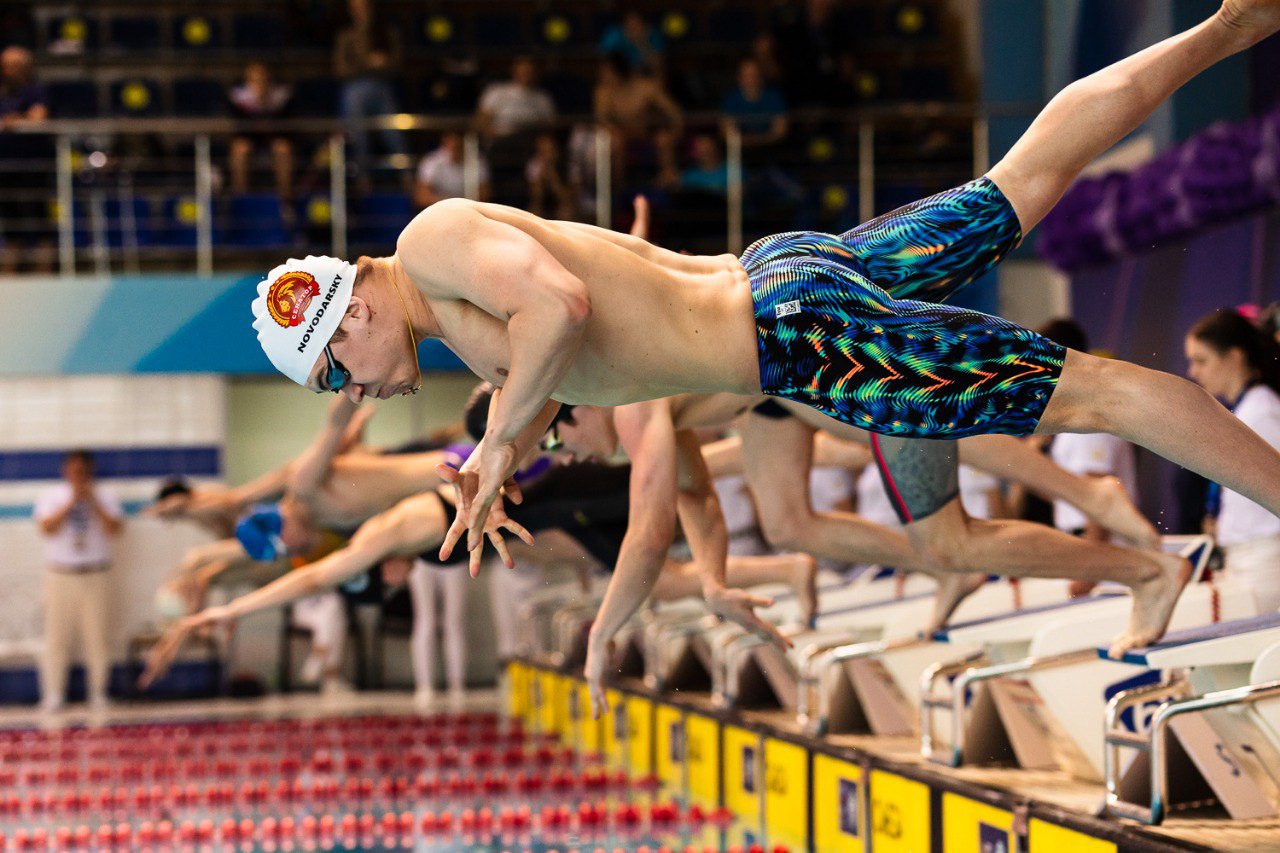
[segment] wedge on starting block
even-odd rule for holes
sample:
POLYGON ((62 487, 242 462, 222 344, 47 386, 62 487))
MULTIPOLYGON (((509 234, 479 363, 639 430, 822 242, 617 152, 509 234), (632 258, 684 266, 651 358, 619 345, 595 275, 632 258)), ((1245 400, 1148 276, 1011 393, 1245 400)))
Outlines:
POLYGON ((1170 633, 1159 644, 1125 654, 1124 663, 1170 673, 1162 683, 1117 694, 1107 706, 1105 768, 1108 813, 1158 825, 1181 801, 1202 799, 1210 792, 1234 819, 1273 818, 1280 815, 1280 747, 1265 715, 1240 712, 1248 706, 1280 697, 1280 682, 1250 683, 1259 663, 1280 656, 1280 613, 1170 633), (1125 717, 1155 703, 1147 731, 1125 724, 1125 717), (1130 762, 1122 761, 1122 749, 1138 753, 1130 762))

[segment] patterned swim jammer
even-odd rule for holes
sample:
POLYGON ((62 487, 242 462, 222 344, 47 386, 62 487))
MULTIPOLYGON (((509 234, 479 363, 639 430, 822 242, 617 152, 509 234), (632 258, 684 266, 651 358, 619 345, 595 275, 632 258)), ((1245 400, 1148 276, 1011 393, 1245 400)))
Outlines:
POLYGON ((999 188, 985 177, 899 209, 839 235, 816 232, 789 232, 765 238, 749 247, 740 259, 752 283, 763 393, 798 401, 851 425, 881 434, 918 438, 954 438, 987 433, 1026 435, 1034 430, 1055 387, 1067 351, 1034 332, 997 317, 940 304, 961 287, 990 270, 1022 239, 1015 211, 999 188))

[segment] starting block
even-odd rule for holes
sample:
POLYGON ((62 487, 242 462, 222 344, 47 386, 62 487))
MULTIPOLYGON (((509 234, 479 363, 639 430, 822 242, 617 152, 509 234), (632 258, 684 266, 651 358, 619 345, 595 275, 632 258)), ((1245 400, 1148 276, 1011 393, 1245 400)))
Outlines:
MULTIPOLYGON (((1095 649, 1121 632, 1128 623, 1131 607, 1129 595, 1105 591, 1101 594, 990 620, 954 624, 937 636, 941 640, 979 651, 937 663, 925 671, 921 683, 922 754, 933 762, 954 766, 977 762, 1012 763, 1027 769, 1062 768, 1081 780, 1103 780, 1103 747, 1098 725, 1111 691, 1134 673, 1131 668, 1098 657, 1095 649)), ((1166 537, 1165 548, 1193 561, 1193 584, 1183 593, 1171 621, 1172 630, 1254 615, 1252 592, 1232 584, 1215 587, 1197 583, 1213 548, 1210 537, 1166 537)))
MULTIPOLYGON (((791 665, 796 678, 797 716, 811 735, 823 735, 835 731, 905 737, 915 733, 921 671, 944 655, 957 651, 919 632, 932 614, 934 603, 930 596, 888 608, 878 637, 870 639, 845 637, 819 639, 791 653, 791 665)), ((1067 582, 1054 580, 1024 580, 1019 583, 996 579, 966 598, 956 610, 956 619, 971 620, 1068 599, 1067 582)), ((858 614, 864 625, 868 614, 858 614)))
POLYGON ((1162 683, 1118 693, 1107 705, 1104 763, 1107 813, 1151 824, 1159 824, 1179 803, 1218 801, 1234 819, 1273 818, 1280 815, 1280 781, 1274 768, 1280 767, 1280 741, 1274 728, 1275 699, 1280 696, 1280 615, 1275 613, 1168 634, 1160 644, 1128 652, 1121 662, 1167 673, 1162 683), (1158 703, 1146 731, 1131 731, 1123 719, 1154 702, 1158 703), (1121 749, 1137 752, 1130 762, 1122 762, 1121 749))
MULTIPOLYGON (((727 649, 737 642, 748 641, 751 635, 735 624, 721 622, 702 607, 702 617, 677 622, 667 621, 647 626, 645 636, 646 662, 646 685, 654 689, 669 687, 689 688, 698 680, 703 687, 709 676, 712 692, 719 702, 723 697, 724 679, 723 660, 727 649), (689 677, 691 672, 697 672, 697 678, 689 677)), ((922 588, 932 589, 932 582, 920 579, 901 579, 867 573, 847 583, 837 575, 823 573, 818 588, 819 607, 824 611, 843 609, 858 602, 885 601, 922 588)), ((798 635, 806 630, 799 600, 786 588, 780 588, 775 595, 773 588, 760 588, 754 591, 774 598, 773 606, 757 611, 760 617, 777 626, 785 635, 798 635)))
POLYGON ((518 613, 517 655, 544 660, 554 666, 560 665, 554 660, 561 652, 558 646, 558 615, 561 611, 590 608, 593 613, 603 598, 606 581, 598 580, 593 582, 589 592, 584 593, 580 585, 576 583, 558 584, 548 589, 537 591, 521 604, 518 613))

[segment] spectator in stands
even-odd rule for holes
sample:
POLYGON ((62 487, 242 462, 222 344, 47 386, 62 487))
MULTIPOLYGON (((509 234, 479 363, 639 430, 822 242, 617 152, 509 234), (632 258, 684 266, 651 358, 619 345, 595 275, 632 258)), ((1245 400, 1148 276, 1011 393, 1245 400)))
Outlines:
MULTIPOLYGON (((1204 317, 1193 326, 1184 341, 1190 377, 1231 408, 1235 415, 1271 445, 1280 445, 1280 347, 1235 310, 1222 310, 1204 317)), ((1280 607, 1280 520, 1261 506, 1232 491, 1215 487, 1217 509, 1216 532, 1218 544, 1224 548, 1226 573, 1254 591, 1260 612, 1271 612, 1280 607)), ((1214 436, 1206 434, 1205 441, 1212 441, 1214 436)))
POLYGON ((53 268, 54 247, 47 209, 51 151, 48 137, 12 132, 21 126, 46 120, 49 116, 47 91, 36 79, 32 54, 25 47, 11 46, 0 52, 0 182, 4 183, 0 197, 0 234, 3 238, 3 250, 0 254, 0 274, 10 275, 17 271, 23 248, 31 248, 35 270, 49 273, 53 268))
POLYGON ((545 218, 568 220, 576 218, 576 207, 577 191, 568 179, 562 161, 560 148, 556 135, 544 132, 537 137, 534 154, 526 166, 525 176, 528 187, 530 211, 545 218))
MULTIPOLYGON (((419 164, 414 192, 414 201, 422 209, 444 199, 466 196, 465 160, 462 134, 457 131, 448 131, 442 135, 440 147, 423 157, 419 164)), ((489 168, 483 156, 479 154, 479 192, 477 200, 484 201, 490 197, 490 179, 489 168)))
POLYGON ((531 57, 519 56, 512 61, 510 81, 491 83, 485 88, 480 98, 476 114, 476 129, 487 139, 527 132, 544 130, 554 123, 556 116, 556 107, 550 95, 537 85, 537 69, 531 57))
POLYGON ((607 56, 616 54, 622 57, 631 71, 658 75, 663 71, 664 41, 657 28, 649 25, 639 11, 629 10, 623 16, 621 22, 611 25, 604 31, 599 46, 601 53, 607 56))
POLYGON ((683 112, 655 76, 634 72, 621 54, 611 54, 601 62, 593 98, 595 119, 611 133, 614 177, 618 185, 624 184, 628 164, 635 159, 648 158, 655 163, 657 175, 656 182, 661 185, 673 185, 680 181, 675 156, 675 146, 682 133, 683 112))
POLYGON ((782 71, 777 55, 777 42, 772 33, 766 31, 759 34, 752 41, 749 57, 756 62, 767 85, 776 87, 782 85, 782 71))
POLYGON ((693 138, 692 149, 693 164, 682 172, 680 179, 680 185, 683 189, 722 196, 728 191, 728 171, 719 142, 711 133, 699 133, 693 138))
MULTIPOLYGON (((255 148, 265 145, 270 148, 276 190, 283 200, 292 199, 293 158, 294 150, 291 139, 265 126, 263 130, 238 135, 231 140, 229 152, 230 189, 236 193, 248 193, 250 168, 255 148)), ((242 119, 258 121, 265 125, 272 119, 282 118, 287 114, 292 96, 291 87, 273 82, 266 64, 254 61, 246 66, 242 83, 232 88, 229 94, 229 100, 233 114, 242 119)))
POLYGON ((773 27, 788 103, 794 105, 834 105, 847 101, 847 93, 842 91, 842 74, 847 74, 857 33, 838 0, 805 0, 802 10, 787 5, 773 27))
POLYGON ((725 115, 725 124, 735 126, 742 136, 743 149, 771 148, 785 138, 788 127, 785 102, 780 90, 767 83, 759 62, 754 57, 748 57, 739 62, 737 86, 726 95, 720 108, 725 115))
MULTIPOLYGON (((340 93, 340 113, 347 122, 347 134, 352 143, 354 163, 359 175, 366 180, 372 163, 369 131, 362 126, 365 119, 399 112, 392 80, 401 63, 401 44, 396 29, 377 22, 372 9, 372 0, 348 0, 349 25, 340 31, 335 42, 334 71, 342 81, 340 93)), ((407 161, 407 150, 402 134, 395 129, 385 129, 379 132, 383 145, 397 166, 407 161)))
POLYGON ((91 707, 100 708, 106 705, 110 663, 109 616, 111 609, 111 577, 112 541, 123 528, 123 512, 115 495, 94 482, 94 459, 88 451, 73 451, 66 456, 62 469, 63 481, 38 495, 34 515, 46 540, 46 571, 44 589, 44 656, 41 663, 41 705, 45 711, 55 711, 63 706, 73 638, 78 632, 82 638, 87 672, 87 695, 91 707))

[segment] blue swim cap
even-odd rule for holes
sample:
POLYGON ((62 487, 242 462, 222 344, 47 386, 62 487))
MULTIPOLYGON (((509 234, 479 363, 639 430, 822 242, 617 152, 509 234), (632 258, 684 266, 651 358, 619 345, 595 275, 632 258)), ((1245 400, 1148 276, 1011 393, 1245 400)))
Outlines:
POLYGON ((253 560, 268 562, 273 561, 287 555, 287 549, 281 537, 283 518, 278 504, 258 504, 253 507, 240 518, 236 526, 236 537, 253 560))

